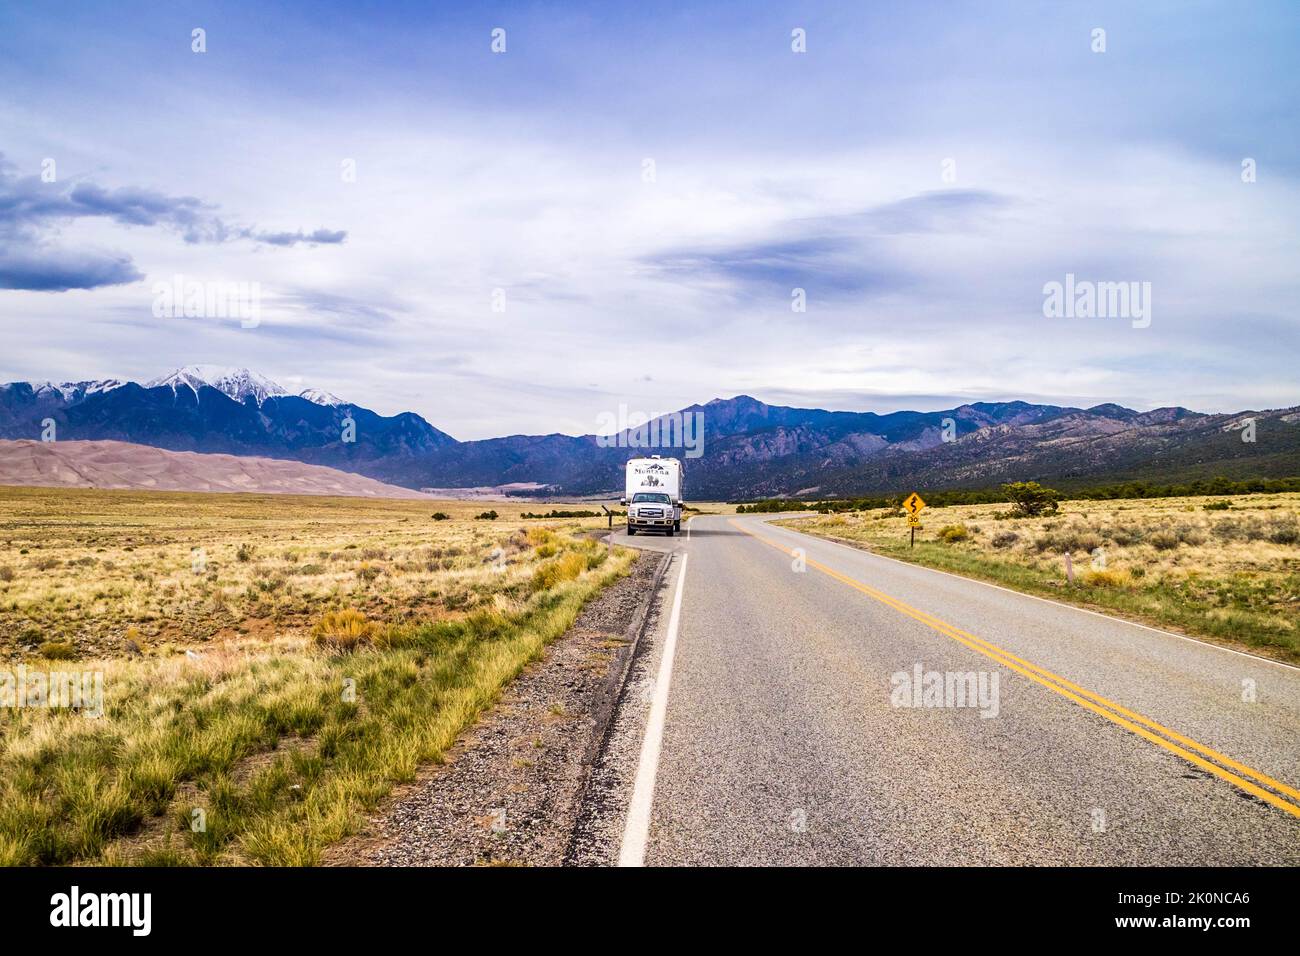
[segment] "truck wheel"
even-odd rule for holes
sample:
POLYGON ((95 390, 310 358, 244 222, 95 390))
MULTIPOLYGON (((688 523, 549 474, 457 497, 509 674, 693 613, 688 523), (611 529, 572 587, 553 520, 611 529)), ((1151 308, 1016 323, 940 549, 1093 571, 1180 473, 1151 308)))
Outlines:
POLYGON ((676 532, 681 532, 681 526, 680 521, 675 521, 673 527, 676 532))
POLYGON ((628 536, 634 536, 636 533, 636 529, 631 526, 627 526, 627 532, 628 536))
POLYGON ((674 536, 674 528, 671 526, 666 529, 666 536, 670 537, 674 536))

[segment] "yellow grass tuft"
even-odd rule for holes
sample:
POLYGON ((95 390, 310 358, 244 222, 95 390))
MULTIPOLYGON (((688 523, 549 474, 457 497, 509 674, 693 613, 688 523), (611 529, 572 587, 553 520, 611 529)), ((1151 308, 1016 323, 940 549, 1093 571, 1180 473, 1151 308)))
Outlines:
POLYGON ((342 610, 326 612, 313 628, 312 634, 317 644, 333 650, 345 652, 355 650, 359 645, 371 642, 377 630, 377 624, 369 620, 363 612, 353 608, 342 609, 342 610))
POLYGON ((1127 588, 1133 585, 1133 577, 1127 569, 1089 569, 1083 573, 1081 580, 1085 585, 1093 587, 1116 588, 1127 588))
POLYGON ((575 579, 587 569, 587 556, 579 552, 569 552, 560 557, 545 562, 533 573, 532 584, 534 591, 547 590, 562 582, 575 579))

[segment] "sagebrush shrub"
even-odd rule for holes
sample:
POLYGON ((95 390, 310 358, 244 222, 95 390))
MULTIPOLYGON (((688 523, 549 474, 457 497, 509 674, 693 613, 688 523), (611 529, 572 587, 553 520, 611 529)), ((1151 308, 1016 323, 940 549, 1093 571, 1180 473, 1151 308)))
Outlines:
POLYGON ((76 651, 74 645, 68 642, 52 641, 47 641, 40 646, 39 651, 40 655, 46 659, 53 660, 69 660, 76 657, 76 651))
POLYGON ((1300 523, 1294 515, 1287 519, 1276 519, 1270 523, 1267 535, 1270 542, 1278 544, 1294 544, 1300 541, 1300 523))
POLYGON ((1051 531, 1035 540, 1034 546, 1039 552, 1052 551, 1063 553, 1080 551, 1091 552, 1103 545, 1103 538, 1096 533, 1077 526, 1072 526, 1055 531, 1051 531))
POLYGON ((1214 536, 1224 541, 1257 541, 1263 539, 1266 535, 1266 528, 1257 516, 1251 516, 1246 518, 1236 519, 1226 519, 1216 522, 1212 529, 1214 536))
POLYGON ((1176 549, 1182 541, 1176 530, 1170 529, 1159 529, 1148 536, 1147 540, 1155 549, 1163 551, 1176 549))
POLYGON ((1107 536, 1118 546, 1127 547, 1140 543, 1144 537, 1143 529, 1137 526, 1116 525, 1106 529, 1107 536))

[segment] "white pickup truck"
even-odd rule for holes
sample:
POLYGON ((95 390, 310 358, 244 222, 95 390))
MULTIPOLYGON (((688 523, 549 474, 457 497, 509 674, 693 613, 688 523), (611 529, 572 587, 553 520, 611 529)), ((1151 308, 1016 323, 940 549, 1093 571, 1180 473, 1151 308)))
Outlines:
POLYGON ((627 507, 627 533, 634 536, 638 531, 662 531, 670 537, 680 530, 683 506, 683 468, 680 460, 658 456, 643 458, 633 458, 626 463, 624 496, 619 503, 627 507))

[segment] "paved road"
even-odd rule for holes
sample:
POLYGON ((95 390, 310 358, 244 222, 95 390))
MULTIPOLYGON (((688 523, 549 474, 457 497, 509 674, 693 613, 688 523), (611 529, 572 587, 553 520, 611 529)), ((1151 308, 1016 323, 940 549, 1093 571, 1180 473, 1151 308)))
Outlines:
POLYGON ((628 543, 675 550, 672 582, 654 641, 658 682, 652 699, 625 704, 644 707, 636 784, 622 845, 622 862, 656 864, 1300 864, 1300 670, 896 561, 771 525, 764 516, 695 518, 688 538, 635 537, 628 543), (961 700, 957 686, 974 686, 973 699, 961 700), (921 693, 904 683, 920 672, 921 693), (935 691, 935 672, 953 691, 935 691))

